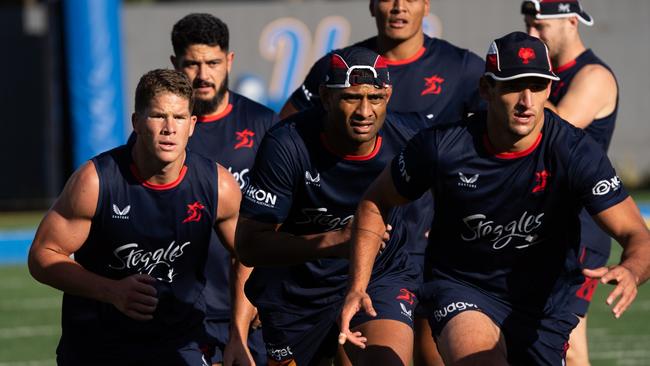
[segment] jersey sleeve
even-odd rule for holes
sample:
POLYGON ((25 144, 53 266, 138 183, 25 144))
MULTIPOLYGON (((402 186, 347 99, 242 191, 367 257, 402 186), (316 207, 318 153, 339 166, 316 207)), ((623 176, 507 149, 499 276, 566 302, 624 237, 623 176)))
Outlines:
POLYGON ((433 185, 433 176, 436 166, 437 155, 432 145, 434 140, 432 129, 427 129, 420 132, 408 142, 407 146, 391 161, 391 175, 395 186, 397 190, 402 196, 411 200, 417 199, 433 185))
POLYGON ((436 119, 427 117, 425 114, 417 112, 387 112, 385 123, 388 122, 394 124, 395 128, 399 130, 401 134, 405 136, 408 141, 415 136, 418 132, 433 125, 436 119))
POLYGON ((282 223, 286 218, 291 208, 296 164, 292 159, 292 155, 289 150, 290 144, 284 144, 274 135, 270 133, 265 136, 256 157, 255 164, 250 176, 250 181, 244 192, 240 210, 242 216, 258 221, 268 223, 282 223))
POLYGON ((291 95, 288 100, 298 111, 302 111, 311 107, 320 105, 320 101, 318 93, 319 86, 325 79, 329 65, 329 54, 328 54, 317 61, 312 67, 306 77, 302 85, 295 90, 291 95))
POLYGON ((569 178, 572 188, 590 215, 595 215, 602 211, 619 203, 629 196, 606 154, 599 145, 588 136, 585 135, 578 143, 572 154, 571 165, 569 171, 569 178))
POLYGON ((474 113, 487 110, 487 106, 486 101, 482 99, 479 93, 479 80, 484 73, 485 63, 480 57, 473 53, 468 51, 465 59, 465 63, 463 73, 462 89, 463 93, 464 109, 465 114, 470 113, 474 113))

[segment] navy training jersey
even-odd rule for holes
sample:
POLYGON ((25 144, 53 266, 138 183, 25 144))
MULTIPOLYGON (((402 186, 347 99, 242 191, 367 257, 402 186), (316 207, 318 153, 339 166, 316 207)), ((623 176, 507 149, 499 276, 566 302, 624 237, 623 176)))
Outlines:
POLYGON ((433 191, 436 215, 429 235, 430 244, 427 250, 427 263, 432 267, 428 280, 443 277, 467 283, 495 297, 531 312, 548 312, 563 306, 573 295, 583 279, 577 261, 580 228, 578 214, 584 205, 592 216, 622 201, 628 196, 606 155, 598 145, 581 130, 574 127, 549 110, 545 110, 542 133, 534 145, 525 151, 508 154, 494 154, 486 135, 486 116, 483 112, 451 126, 424 130, 410 141, 407 147, 392 162, 392 176, 399 193, 413 200, 429 189, 433 191))
MULTIPOLYGON (((460 48, 440 39, 424 36, 424 45, 412 58, 398 61, 387 60, 393 91, 387 110, 401 113, 416 112, 432 120, 430 125, 454 122, 465 117, 467 113, 485 110, 485 103, 480 97, 478 90, 479 80, 484 71, 484 61, 477 55, 465 49, 460 48)), ((302 85, 291 95, 289 100, 297 109, 301 110, 320 103, 318 99, 318 87, 323 81, 327 73, 330 59, 329 54, 316 61, 302 85)), ((432 199, 429 195, 421 200, 421 207, 412 206, 405 211, 409 223, 419 226, 417 221, 430 222, 433 216, 432 207, 432 199)), ((410 253, 422 259, 428 241, 422 232, 417 238, 413 236, 408 244, 410 253)), ((377 51, 376 36, 353 45, 371 49, 377 51)))
MULTIPOLYGON (((379 134, 373 152, 366 156, 341 157, 331 152, 322 136, 322 118, 325 112, 316 107, 289 117, 267 133, 257 157, 250 184, 244 193, 240 215, 260 222, 282 224, 278 230, 296 235, 316 234, 344 228, 353 218, 357 205, 367 188, 415 132, 410 126, 419 124, 423 127, 426 123, 423 118, 415 122, 409 117, 389 113, 379 134)), ((277 268, 256 267, 246 285, 246 295, 256 305, 288 307, 317 306, 329 304, 342 298, 347 283, 348 260, 339 258, 323 258, 297 265, 277 268)), ((408 255, 399 250, 406 239, 401 225, 392 221, 393 229, 390 242, 374 264, 373 276, 387 276, 413 270, 408 264, 408 255)))
MULTIPOLYGON (((457 47, 444 40, 425 36, 423 47, 410 59, 395 61, 387 60, 393 91, 387 110, 401 113, 416 112, 426 116, 430 119, 442 122, 454 122, 464 117, 470 112, 485 110, 485 105, 478 93, 479 80, 484 71, 484 61, 471 51, 457 47)), ((303 84, 290 96, 289 101, 299 110, 303 110, 313 105, 318 99, 318 86, 323 82, 329 66, 330 54, 326 54, 313 65, 303 84)), ((376 36, 353 45, 376 50, 376 36)))
POLYGON ((162 347, 172 349, 198 340, 202 333, 203 310, 194 306, 201 296, 205 281, 203 273, 209 240, 216 217, 218 194, 217 168, 214 163, 189 151, 184 166, 176 181, 166 185, 155 185, 141 181, 131 159, 131 145, 124 145, 92 158, 99 177, 99 195, 97 207, 86 242, 74 255, 76 261, 86 269, 101 276, 117 280, 136 274, 148 274, 155 278, 158 302, 153 321, 136 321, 123 314, 111 304, 64 293, 62 315, 62 334, 57 354, 83 354, 97 360, 116 360, 116 364, 127 359, 145 354, 154 354, 162 347))
MULTIPOLYGON (((219 115, 208 117, 199 117, 192 135, 188 144, 188 149, 222 165, 232 173, 242 190, 244 190, 259 146, 266 132, 278 119, 277 115, 270 109, 245 97, 229 90, 229 102, 225 111, 219 115)), ((210 246, 206 273, 207 281, 205 289, 206 311, 206 318, 221 321, 229 321, 231 316, 229 283, 231 262, 231 255, 222 244, 217 235, 213 233, 210 246)))
MULTIPOLYGON (((596 64, 601 65, 610 71, 613 76, 613 71, 590 50, 587 50, 582 53, 574 60, 558 68, 553 71, 560 77, 560 81, 553 81, 549 101, 556 105, 562 100, 568 90, 575 75, 586 66, 592 64, 596 64)), ((608 256, 611 249, 611 239, 593 220, 586 211, 582 210, 581 217, 582 228, 581 233, 581 243, 591 249, 604 254, 608 256)), ((614 132, 618 106, 618 94, 617 99, 616 106, 613 112, 608 116, 594 120, 590 125, 585 128, 586 133, 591 137, 607 152, 614 132)))

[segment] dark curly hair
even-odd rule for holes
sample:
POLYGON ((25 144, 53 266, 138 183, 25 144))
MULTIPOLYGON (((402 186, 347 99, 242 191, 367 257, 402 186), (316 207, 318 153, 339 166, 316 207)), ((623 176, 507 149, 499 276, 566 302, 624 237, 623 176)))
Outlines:
POLYGON ((189 110, 192 111, 194 99, 191 83, 186 75, 178 71, 167 69, 155 69, 144 74, 140 79, 136 88, 135 97, 135 111, 142 114, 149 106, 152 99, 159 94, 167 92, 189 100, 189 110))
POLYGON ((203 44, 214 47, 219 46, 223 51, 227 51, 229 47, 229 31, 227 25, 218 18, 210 14, 204 13, 192 13, 179 20, 173 27, 171 35, 174 52, 176 56, 182 55, 189 46, 196 44, 203 44))

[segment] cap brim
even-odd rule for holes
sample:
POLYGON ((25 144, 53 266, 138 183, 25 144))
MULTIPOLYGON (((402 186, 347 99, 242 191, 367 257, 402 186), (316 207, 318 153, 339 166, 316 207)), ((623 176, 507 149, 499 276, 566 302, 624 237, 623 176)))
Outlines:
POLYGON ((557 14, 544 14, 536 13, 535 18, 540 20, 547 19, 568 18, 574 16, 576 16, 580 22, 588 26, 593 26, 594 22, 593 18, 585 12, 583 11, 581 12, 577 12, 557 14))
POLYGON ((484 75, 489 76, 498 81, 507 81, 516 79, 520 78, 531 77, 536 77, 543 78, 555 81, 561 80, 558 76, 541 73, 525 73, 517 74, 509 76, 498 76, 491 72, 485 72, 484 75))

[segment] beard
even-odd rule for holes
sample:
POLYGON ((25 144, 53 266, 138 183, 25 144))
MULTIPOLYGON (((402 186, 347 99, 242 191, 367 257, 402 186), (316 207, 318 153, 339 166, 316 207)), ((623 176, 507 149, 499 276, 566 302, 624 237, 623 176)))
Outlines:
MULTIPOLYGON (((194 102, 193 111, 193 115, 200 116, 208 115, 216 111, 218 107, 224 99, 225 95, 228 90, 228 74, 226 76, 217 90, 215 95, 213 98, 206 100, 196 98, 194 102)), ((201 84, 205 85, 206 83, 202 81, 197 79, 195 82, 195 87, 201 84)))

